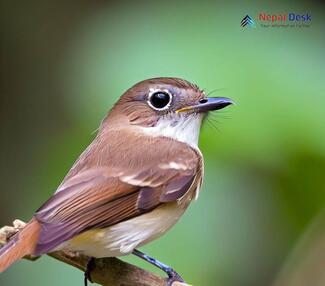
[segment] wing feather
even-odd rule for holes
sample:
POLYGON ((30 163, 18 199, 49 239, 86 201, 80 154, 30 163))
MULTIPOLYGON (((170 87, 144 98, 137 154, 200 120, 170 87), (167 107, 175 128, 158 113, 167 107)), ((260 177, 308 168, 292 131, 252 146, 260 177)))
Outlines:
MULTIPOLYGON (((151 154, 146 154, 146 159, 138 158, 139 154, 133 154, 129 159, 132 164, 127 168, 116 159, 114 165, 100 166, 96 165, 88 169, 82 167, 77 171, 78 165, 72 168, 73 175, 69 174, 53 196, 35 213, 35 217, 41 225, 40 237, 35 252, 35 256, 52 251, 64 242, 89 229, 104 228, 152 210, 160 205, 178 200, 184 196, 194 182, 196 177, 201 171, 201 157, 191 148, 184 144, 166 141, 166 143, 175 145, 162 150, 157 159, 157 153, 151 154), (170 148, 177 151, 172 153, 167 152, 170 148)), ((152 140, 144 144, 156 143, 152 140)), ((114 155, 110 154, 110 158, 114 159, 114 155)), ((79 162, 84 162, 82 156, 79 162)))

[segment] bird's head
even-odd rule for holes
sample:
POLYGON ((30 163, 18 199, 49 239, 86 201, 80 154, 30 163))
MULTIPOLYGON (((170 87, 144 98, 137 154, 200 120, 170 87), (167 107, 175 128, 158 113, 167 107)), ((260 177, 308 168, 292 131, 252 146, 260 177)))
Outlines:
POLYGON ((197 144, 199 131, 203 117, 210 111, 219 110, 234 103, 229 98, 221 97, 206 97, 204 91, 200 90, 198 86, 182 79, 176 78, 155 78, 142 81, 136 84, 124 93, 115 105, 104 122, 110 128, 115 128, 117 125, 120 128, 125 126, 138 128, 148 134, 155 136, 164 136, 173 138, 177 140, 192 144, 197 144))

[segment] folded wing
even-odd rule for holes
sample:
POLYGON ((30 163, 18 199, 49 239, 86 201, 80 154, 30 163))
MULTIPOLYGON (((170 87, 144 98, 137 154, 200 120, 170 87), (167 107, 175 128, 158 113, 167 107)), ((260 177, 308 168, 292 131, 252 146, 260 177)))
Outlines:
POLYGON ((77 172, 72 176, 68 176, 55 194, 36 212, 35 217, 41 226, 39 240, 35 250, 35 256, 52 251, 62 243, 87 230, 97 228, 104 228, 150 211, 163 204, 175 201, 183 197, 195 180, 196 176, 201 174, 201 159, 195 151, 181 143, 177 143, 182 152, 161 154, 161 159, 157 160, 157 153, 153 161, 147 158, 145 162, 134 155, 129 160, 141 162, 138 166, 134 165, 130 168, 120 167, 118 163, 113 166, 95 166, 87 170, 77 172), (182 156, 186 156, 186 160, 183 160, 182 156))

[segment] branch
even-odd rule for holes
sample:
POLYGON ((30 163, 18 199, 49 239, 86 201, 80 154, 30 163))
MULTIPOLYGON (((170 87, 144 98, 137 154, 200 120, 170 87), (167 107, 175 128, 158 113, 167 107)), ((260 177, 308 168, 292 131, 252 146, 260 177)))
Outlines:
MULTIPOLYGON (((101 258, 95 260, 95 267, 92 271, 91 275, 93 282, 106 286, 166 286, 166 279, 133 265, 116 258, 101 258)), ((90 257, 73 252, 67 251, 58 251, 47 254, 56 259, 79 269, 85 273, 87 263, 90 257)), ((0 228, 0 247, 4 245, 9 241, 11 237, 24 227, 25 223, 19 220, 15 220, 12 226, 7 226, 0 228)), ((174 282, 171 286, 190 286, 190 285, 178 282, 174 282)), ((40 257, 29 256, 24 258, 33 261, 40 257)))

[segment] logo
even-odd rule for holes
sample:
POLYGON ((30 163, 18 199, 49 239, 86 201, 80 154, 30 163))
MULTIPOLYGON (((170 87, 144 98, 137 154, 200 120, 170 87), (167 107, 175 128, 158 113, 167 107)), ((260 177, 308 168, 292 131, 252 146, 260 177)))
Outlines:
POLYGON ((255 23, 254 19, 251 16, 247 15, 241 20, 241 27, 256 27, 256 24, 262 28, 307 28, 311 26, 312 21, 312 17, 310 13, 299 14, 294 12, 284 13, 274 13, 270 14, 265 12, 261 12, 254 16, 257 22, 255 23))
POLYGON ((243 27, 247 26, 251 27, 255 27, 255 23, 253 19, 253 18, 248 15, 246 15, 241 21, 241 26, 243 27))

